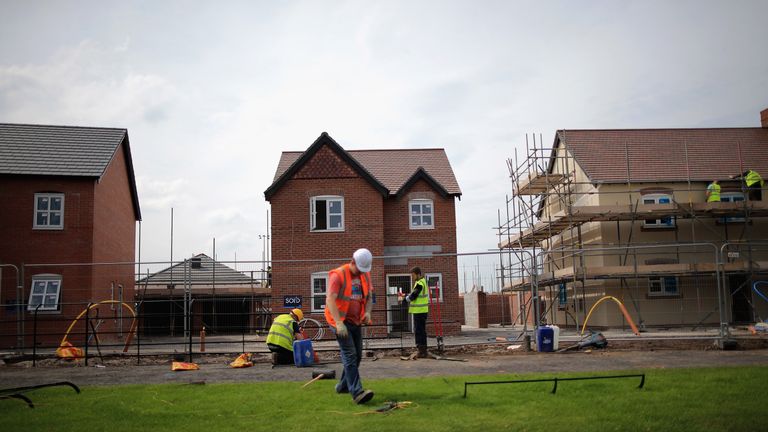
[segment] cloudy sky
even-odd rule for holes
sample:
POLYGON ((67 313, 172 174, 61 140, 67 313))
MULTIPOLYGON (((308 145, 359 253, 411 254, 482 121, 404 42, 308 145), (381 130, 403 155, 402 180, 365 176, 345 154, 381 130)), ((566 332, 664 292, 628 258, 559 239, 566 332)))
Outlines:
POLYGON ((199 252, 211 253, 214 236, 219 260, 260 260, 268 207, 263 192, 271 183, 281 150, 304 150, 325 130, 346 149, 444 147, 464 194, 457 206, 459 251, 486 251, 497 242, 492 228, 511 188, 505 160, 525 145, 525 134, 541 134, 548 146, 558 128, 759 127, 759 111, 768 107, 768 2, 762 1, 263 1, 102 1, 52 2, 3 0, 0 13, 0 122, 119 127, 129 130, 143 216, 142 260, 167 260, 170 253, 170 208, 174 208, 174 256, 177 260, 199 252))

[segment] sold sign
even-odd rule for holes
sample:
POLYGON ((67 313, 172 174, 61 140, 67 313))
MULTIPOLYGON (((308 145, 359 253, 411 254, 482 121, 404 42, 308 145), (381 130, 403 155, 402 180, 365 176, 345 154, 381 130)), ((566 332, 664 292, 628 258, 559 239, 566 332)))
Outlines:
POLYGON ((302 306, 302 296, 296 295, 286 295, 288 296, 284 296, 284 307, 287 308, 301 308, 302 306))

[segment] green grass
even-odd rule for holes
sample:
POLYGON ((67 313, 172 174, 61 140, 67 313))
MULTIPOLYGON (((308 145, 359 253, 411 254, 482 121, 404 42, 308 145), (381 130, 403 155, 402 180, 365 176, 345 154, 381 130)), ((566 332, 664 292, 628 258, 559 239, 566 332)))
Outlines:
MULTIPOLYGON (((470 386, 467 399, 462 398, 465 381, 551 378, 553 374, 505 375, 412 379, 366 380, 366 386, 375 390, 377 396, 369 406, 355 406, 348 395, 333 394, 333 380, 318 381, 303 390, 298 382, 188 385, 139 385, 83 388, 80 395, 65 387, 38 390, 28 393, 37 408, 31 409, 17 400, 0 400, 0 431, 178 431, 339 431, 486 431, 509 430, 538 431, 628 430, 635 431, 744 431, 765 430, 768 424, 768 412, 765 401, 768 367, 738 367, 728 368, 668 369, 647 371, 645 389, 636 389, 640 378, 561 382, 555 395, 551 394, 552 383, 537 383, 470 386), (412 401, 411 407, 384 414, 365 414, 388 400, 412 401)), ((557 374, 558 377, 616 374, 616 372, 589 374, 557 374)))

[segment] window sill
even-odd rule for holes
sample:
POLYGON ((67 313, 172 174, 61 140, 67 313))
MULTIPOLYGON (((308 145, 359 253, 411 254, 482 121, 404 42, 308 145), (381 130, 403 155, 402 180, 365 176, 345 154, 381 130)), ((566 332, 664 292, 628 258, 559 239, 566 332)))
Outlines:
POLYGON ((413 230, 433 230, 436 228, 433 226, 424 226, 420 227, 410 226, 410 229, 413 230))
MULTIPOLYGON (((59 315, 62 313, 61 310, 42 310, 42 309, 37 312, 38 315, 59 315)), ((26 312, 30 315, 34 315, 36 311, 27 309, 26 312)))
POLYGON ((660 299, 677 299, 682 298, 682 295, 678 294, 660 295, 655 295, 647 294, 646 297, 647 300, 660 299))
POLYGON ((664 231, 673 231, 677 230, 677 226, 661 227, 656 227, 642 226, 641 229, 642 232, 664 231))
POLYGON ((336 233, 345 232, 345 229, 327 229, 323 230, 310 230, 310 233, 336 233))
POLYGON ((63 231, 64 227, 63 226, 59 227, 53 227, 37 226, 33 226, 33 230, 38 231, 63 231))

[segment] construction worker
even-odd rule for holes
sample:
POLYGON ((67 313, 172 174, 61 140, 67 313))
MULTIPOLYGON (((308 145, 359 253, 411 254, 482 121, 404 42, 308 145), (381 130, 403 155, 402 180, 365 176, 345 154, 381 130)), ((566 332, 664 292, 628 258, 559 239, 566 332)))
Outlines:
POLYGON ((369 273, 372 266, 372 253, 367 249, 358 249, 354 254, 350 262, 329 272, 329 281, 326 297, 325 318, 329 325, 335 332, 340 351, 343 368, 339 382, 335 386, 336 393, 349 393, 356 404, 363 404, 371 400, 374 395, 373 391, 363 389, 359 373, 359 368, 362 358, 363 351, 362 340, 362 325, 372 325, 371 315, 373 302, 371 301, 373 292, 369 273))
POLYGON ((721 202, 720 194, 721 190, 721 186, 719 185, 718 180, 713 180, 707 187, 706 195, 707 197, 707 202, 721 202))
POLYGON ((751 169, 749 169, 740 175, 731 176, 732 179, 741 178, 748 193, 749 200, 758 201, 762 201, 762 188, 764 185, 764 181, 759 173, 751 169))
POLYGON ((294 364, 293 345, 294 340, 299 340, 303 339, 300 331, 299 322, 303 320, 303 312, 297 308, 292 310, 287 314, 281 314, 274 319, 269 331, 266 341, 268 347, 272 354, 272 361, 273 365, 283 365, 294 364))
POLYGON ((429 309, 429 293, 426 280, 419 266, 411 268, 411 276, 414 281, 414 285, 410 294, 406 296, 400 293, 398 296, 400 301, 404 300, 409 303, 409 307, 408 312, 413 315, 415 341, 417 349, 416 358, 428 358, 427 343, 426 325, 429 309))

